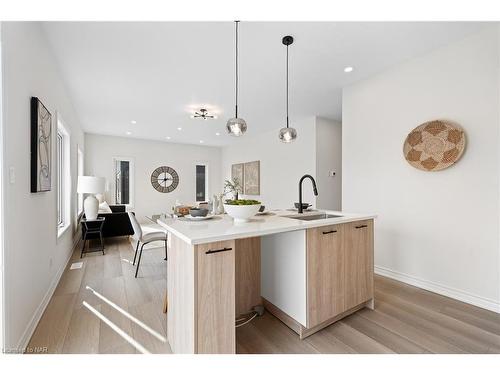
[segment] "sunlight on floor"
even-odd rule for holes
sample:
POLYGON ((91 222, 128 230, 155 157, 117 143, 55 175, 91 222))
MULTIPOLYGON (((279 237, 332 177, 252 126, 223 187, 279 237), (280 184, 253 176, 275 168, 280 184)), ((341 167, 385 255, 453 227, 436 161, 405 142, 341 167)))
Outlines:
POLYGON ((122 330, 106 317, 85 301, 83 301, 83 306, 84 306, 112 329, 130 344, 137 350, 143 354, 152 354, 140 344, 122 330))
POLYGON ((92 291, 93 294, 113 308, 125 316, 139 326, 148 332, 159 340, 164 343, 167 342, 167 339, 159 333, 154 330, 143 322, 132 315, 126 311, 116 304, 106 298, 89 286, 87 284, 86 289, 92 291))

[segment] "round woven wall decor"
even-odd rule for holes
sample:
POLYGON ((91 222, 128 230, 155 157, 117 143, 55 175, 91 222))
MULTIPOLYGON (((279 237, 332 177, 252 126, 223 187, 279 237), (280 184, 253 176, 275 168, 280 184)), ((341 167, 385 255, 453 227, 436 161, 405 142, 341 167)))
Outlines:
POLYGON ((410 132, 405 140, 403 149, 404 155, 409 164, 418 169, 426 171, 435 171, 447 168, 457 162, 462 155, 465 147, 465 136, 464 131, 452 124, 444 121, 435 120, 422 124, 410 132))

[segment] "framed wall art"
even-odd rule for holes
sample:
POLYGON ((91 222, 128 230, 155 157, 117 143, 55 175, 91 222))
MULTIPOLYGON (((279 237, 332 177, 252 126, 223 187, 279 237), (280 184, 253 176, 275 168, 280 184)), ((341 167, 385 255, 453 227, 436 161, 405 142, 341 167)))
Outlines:
POLYGON ((236 179, 243 190, 244 184, 244 166, 243 162, 238 164, 233 164, 231 170, 231 178, 232 180, 236 179))
POLYGON ((244 164, 244 178, 243 176, 244 184, 244 195, 260 195, 260 161, 249 162, 244 164))
POLYGON ((31 107, 31 193, 51 191, 51 178, 52 170, 51 166, 52 144, 52 115, 37 97, 32 97, 30 105, 31 107))

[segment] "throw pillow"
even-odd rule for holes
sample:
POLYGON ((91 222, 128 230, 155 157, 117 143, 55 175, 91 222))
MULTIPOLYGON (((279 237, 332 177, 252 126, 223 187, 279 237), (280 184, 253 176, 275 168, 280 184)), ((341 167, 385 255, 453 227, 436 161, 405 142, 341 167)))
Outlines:
POLYGON ((99 208, 98 213, 112 213, 112 211, 107 202, 105 201, 99 204, 99 208))

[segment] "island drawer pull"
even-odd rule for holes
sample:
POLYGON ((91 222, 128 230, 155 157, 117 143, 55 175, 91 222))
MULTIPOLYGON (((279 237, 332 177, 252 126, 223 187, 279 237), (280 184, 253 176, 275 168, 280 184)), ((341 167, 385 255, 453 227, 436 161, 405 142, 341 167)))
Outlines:
POLYGON ((364 228, 368 227, 366 226, 368 225, 361 225, 359 226, 354 227, 357 229, 364 228))
POLYGON ((226 248, 226 247, 222 249, 213 250, 209 250, 204 253, 206 254, 212 254, 221 252, 228 251, 232 250, 232 248, 226 248))
POLYGON ((336 230, 333 230, 329 231, 324 232, 326 231, 323 232, 324 236, 326 234, 336 233, 338 231, 336 230))

